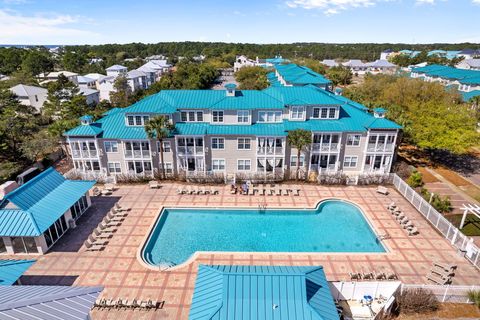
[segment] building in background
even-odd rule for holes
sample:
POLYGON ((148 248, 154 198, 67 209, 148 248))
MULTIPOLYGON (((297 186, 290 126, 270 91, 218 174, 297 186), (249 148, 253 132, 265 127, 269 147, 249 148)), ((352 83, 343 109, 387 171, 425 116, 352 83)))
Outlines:
POLYGON ((34 107, 36 111, 40 113, 42 109, 44 104, 48 97, 48 90, 42 87, 34 86, 20 84, 10 88, 9 90, 17 96, 17 98, 21 104, 34 107))

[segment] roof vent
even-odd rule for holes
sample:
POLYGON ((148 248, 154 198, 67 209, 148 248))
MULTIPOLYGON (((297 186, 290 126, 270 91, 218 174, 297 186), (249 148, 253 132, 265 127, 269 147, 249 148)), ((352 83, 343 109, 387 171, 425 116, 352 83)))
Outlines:
POLYGON ((385 116, 386 110, 382 108, 375 108, 374 111, 374 117, 377 118, 384 118, 385 116))
POLYGON ((340 97, 343 93, 343 89, 338 87, 336 88, 335 89, 335 95, 340 95, 340 97))
POLYGON ((90 125, 93 121, 93 117, 89 115, 85 115, 80 118, 80 120, 82 125, 90 125))
POLYGON ((228 83, 225 85, 226 91, 226 95, 229 96, 235 96, 236 92, 237 85, 233 83, 228 83))

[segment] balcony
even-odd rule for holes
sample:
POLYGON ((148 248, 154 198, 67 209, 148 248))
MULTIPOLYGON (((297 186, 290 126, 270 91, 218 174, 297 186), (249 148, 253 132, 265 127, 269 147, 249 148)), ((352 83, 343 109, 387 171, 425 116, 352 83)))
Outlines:
POLYGON ((98 154, 97 150, 72 150, 72 157, 75 158, 97 158, 98 156, 98 154))
POLYGON ((141 159, 144 158, 150 158, 150 151, 148 150, 127 150, 126 149, 124 154, 126 159, 127 158, 141 159))
POLYGON ((339 143, 315 143, 313 144, 312 145, 312 152, 338 152, 339 150, 339 143))
POLYGON ((257 155, 283 155, 284 153, 284 149, 281 147, 261 147, 257 149, 257 155))
POLYGON ((179 146, 178 149, 178 154, 181 155, 203 155, 203 146, 179 146))
POLYGON ((392 152, 394 149, 394 145, 392 144, 381 144, 369 143, 367 147, 367 151, 370 152, 392 152))

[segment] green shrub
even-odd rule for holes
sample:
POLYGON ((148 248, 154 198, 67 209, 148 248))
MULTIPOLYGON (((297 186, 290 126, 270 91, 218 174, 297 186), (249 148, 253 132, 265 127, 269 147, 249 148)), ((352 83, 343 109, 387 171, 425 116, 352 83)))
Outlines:
POLYGON ((475 304, 479 309, 480 307, 480 290, 469 290, 467 293, 469 300, 475 304))
POLYGON ((410 176, 407 180, 407 183, 413 188, 415 188, 420 187, 424 185, 424 183, 422 179, 422 175, 421 173, 417 171, 413 171, 410 176))
POLYGON ((434 193, 432 197, 432 193, 429 192, 426 188, 422 188, 420 192, 423 198, 428 202, 438 211, 442 213, 446 213, 451 212, 453 208, 452 207, 451 202, 449 196, 445 196, 443 199, 440 195, 434 193), (430 198, 432 198, 431 203, 430 198))
POLYGON ((439 307, 439 303, 436 297, 432 291, 421 288, 417 288, 413 289, 405 289, 401 294, 397 296, 397 306, 399 313, 405 314, 426 313, 436 311, 439 307))

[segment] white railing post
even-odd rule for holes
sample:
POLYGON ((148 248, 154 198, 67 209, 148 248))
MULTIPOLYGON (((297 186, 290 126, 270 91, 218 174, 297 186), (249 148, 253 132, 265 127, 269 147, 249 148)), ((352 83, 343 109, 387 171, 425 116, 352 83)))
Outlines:
POLYGON ((445 289, 444 296, 443 294, 442 302, 446 302, 445 301, 447 294, 449 286, 448 284, 445 289))

